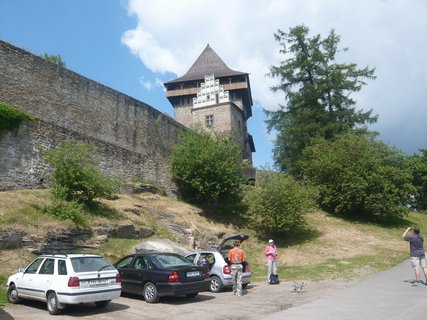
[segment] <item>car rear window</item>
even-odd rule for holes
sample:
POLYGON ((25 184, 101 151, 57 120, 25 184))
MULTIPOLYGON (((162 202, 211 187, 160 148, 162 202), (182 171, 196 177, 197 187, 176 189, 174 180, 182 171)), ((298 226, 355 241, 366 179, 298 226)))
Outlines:
POLYGON ((83 272, 101 271, 106 270, 114 270, 114 267, 103 258, 101 257, 78 257, 74 258, 71 258, 71 262, 74 270, 76 273, 83 272))
POLYGON ((156 255, 152 257, 161 265, 161 266, 165 268, 177 266, 187 265, 194 266, 194 264, 190 262, 184 257, 182 257, 178 255, 156 255))

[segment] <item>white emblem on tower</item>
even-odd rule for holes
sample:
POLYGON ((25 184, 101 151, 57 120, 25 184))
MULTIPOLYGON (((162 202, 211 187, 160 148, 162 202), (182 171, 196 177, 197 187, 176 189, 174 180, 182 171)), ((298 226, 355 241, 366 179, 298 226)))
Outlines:
POLYGON ((204 75, 204 81, 200 87, 197 91, 197 97, 193 98, 193 108, 197 108, 214 105, 219 103, 228 102, 230 101, 229 96, 229 92, 224 90, 224 86, 219 84, 219 80, 215 78, 214 74, 209 75, 204 75))

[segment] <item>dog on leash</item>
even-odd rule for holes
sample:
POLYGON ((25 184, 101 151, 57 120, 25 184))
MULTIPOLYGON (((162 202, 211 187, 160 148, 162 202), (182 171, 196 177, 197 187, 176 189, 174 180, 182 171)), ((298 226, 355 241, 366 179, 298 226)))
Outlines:
POLYGON ((293 281, 293 284, 290 290, 292 292, 301 292, 306 285, 307 284, 303 281, 299 282, 295 281, 293 281))

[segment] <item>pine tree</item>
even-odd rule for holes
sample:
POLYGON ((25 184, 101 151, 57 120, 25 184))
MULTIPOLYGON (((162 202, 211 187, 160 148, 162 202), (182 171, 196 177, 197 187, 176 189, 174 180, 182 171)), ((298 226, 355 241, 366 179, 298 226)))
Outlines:
POLYGON ((311 139, 315 137, 323 137, 327 139, 331 139, 338 134, 354 130, 367 130, 365 124, 377 122, 377 116, 371 116, 372 110, 366 112, 356 111, 355 106, 356 102, 351 98, 351 94, 360 90, 367 79, 375 79, 374 70, 367 67, 363 69, 358 69, 356 64, 337 63, 335 59, 336 54, 347 49, 338 50, 339 37, 333 29, 325 39, 321 39, 320 35, 309 38, 309 28, 303 25, 291 28, 288 34, 280 30, 275 34, 275 38, 281 46, 280 53, 285 56, 285 60, 281 62, 279 66, 271 66, 269 76, 280 80, 279 84, 271 88, 274 92, 279 91, 284 92, 287 102, 276 111, 265 111, 269 118, 266 122, 270 131, 274 128, 277 133, 274 150, 275 163, 282 171, 286 171, 297 177, 302 173, 298 163, 304 148, 309 145, 311 139))

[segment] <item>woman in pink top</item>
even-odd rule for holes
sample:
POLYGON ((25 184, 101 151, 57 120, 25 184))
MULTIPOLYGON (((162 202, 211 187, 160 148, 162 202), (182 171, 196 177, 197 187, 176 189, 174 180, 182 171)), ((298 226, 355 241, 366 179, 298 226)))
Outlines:
POLYGON ((267 259, 268 273, 267 277, 267 281, 270 285, 270 278, 271 274, 273 274, 277 275, 277 266, 276 259, 278 255, 276 246, 275 246, 274 242, 271 238, 268 243, 268 246, 265 248, 264 253, 267 259))

